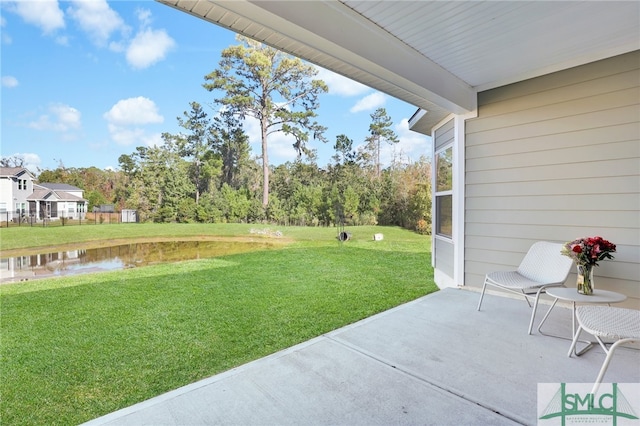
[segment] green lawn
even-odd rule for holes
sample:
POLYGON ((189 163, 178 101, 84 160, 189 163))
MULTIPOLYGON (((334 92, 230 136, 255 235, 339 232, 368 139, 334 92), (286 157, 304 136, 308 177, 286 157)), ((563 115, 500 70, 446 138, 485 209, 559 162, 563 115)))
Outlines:
MULTIPOLYGON (((353 234, 348 242, 338 243, 336 228, 269 228, 281 230, 287 244, 260 251, 121 271, 27 282, 0 286, 1 332, 0 358, 1 424, 75 424, 83 422, 258 358, 435 291, 430 260, 430 238, 397 228, 363 227, 346 229, 353 234), (384 241, 372 242, 374 232, 384 233, 384 241)), ((12 228, 0 230, 3 250, 88 240, 211 235, 263 238, 248 231, 263 228, 249 225, 149 225, 127 224, 44 228, 12 228)))

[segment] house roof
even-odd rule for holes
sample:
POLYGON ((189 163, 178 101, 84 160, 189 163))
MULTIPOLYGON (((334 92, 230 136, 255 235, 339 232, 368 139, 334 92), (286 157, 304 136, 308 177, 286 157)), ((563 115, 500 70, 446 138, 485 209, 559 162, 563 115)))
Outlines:
POLYGON ((69 184, 59 183, 38 183, 37 185, 51 190, 70 191, 83 191, 82 189, 69 184))
POLYGON ((49 183, 40 183, 38 184, 34 184, 34 189, 32 194, 27 197, 28 201, 83 201, 88 201, 83 198, 70 193, 67 191, 82 191, 82 189, 67 184, 49 183))
POLYGON ((27 198, 28 201, 31 201, 46 200, 48 197, 52 192, 52 191, 42 188, 44 189, 34 189, 34 191, 27 198))
POLYGON ((33 193, 27 197, 27 201, 62 201, 81 202, 86 200, 82 198, 64 191, 55 190, 51 190, 44 188, 37 188, 39 189, 34 189, 33 193))
POLYGON ((426 111, 417 117, 421 123, 417 130, 425 132, 450 113, 464 114, 476 108, 477 92, 640 49, 640 2, 634 1, 450 1, 384 1, 338 0, 297 1, 223 0, 156 0, 165 4, 270 45, 410 103, 426 111))
POLYGON ((0 167, 0 176, 7 177, 19 177, 25 174, 27 174, 29 177, 33 179, 35 177, 26 168, 22 167, 0 167))

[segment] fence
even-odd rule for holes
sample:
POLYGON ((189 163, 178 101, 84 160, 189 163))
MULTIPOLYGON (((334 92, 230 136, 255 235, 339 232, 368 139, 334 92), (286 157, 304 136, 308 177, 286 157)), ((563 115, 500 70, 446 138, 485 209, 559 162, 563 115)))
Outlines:
POLYGON ((138 213, 134 210, 123 210, 119 212, 92 212, 79 214, 75 213, 70 215, 64 214, 67 212, 59 212, 58 217, 38 217, 34 214, 26 213, 18 211, 6 211, 0 212, 0 227, 31 226, 65 226, 88 225, 113 224, 126 223, 138 223, 138 213))

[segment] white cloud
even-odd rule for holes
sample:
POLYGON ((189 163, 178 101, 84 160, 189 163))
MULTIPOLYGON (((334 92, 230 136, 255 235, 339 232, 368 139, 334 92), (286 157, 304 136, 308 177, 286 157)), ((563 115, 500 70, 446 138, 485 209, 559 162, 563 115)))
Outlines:
POLYGON ((258 147, 258 152, 260 151, 261 141, 261 134, 260 125, 258 119, 251 117, 246 117, 243 123, 243 129, 249 139, 250 144, 254 147, 258 147))
POLYGON ((125 125, 148 124, 153 123, 162 123, 165 119, 158 113, 158 109, 153 101, 140 95, 139 97, 124 99, 119 101, 106 113, 103 116, 109 123, 120 126, 125 125))
POLYGON ((126 56, 128 63, 135 68, 140 69, 144 69, 165 58, 168 52, 175 47, 176 43, 164 30, 153 30, 148 28, 138 32, 127 49, 126 56))
POLYGON ((9 10, 16 13, 26 22, 34 25, 40 28, 46 34, 50 34, 57 30, 65 27, 64 14, 60 8, 57 0, 33 0, 29 1, 21 1, 11 2, 7 5, 9 10))
POLYGON ((138 127, 128 128, 130 127, 118 126, 113 124, 109 124, 108 127, 111 137, 116 144, 123 146, 128 146, 132 145, 141 146, 156 146, 162 144, 162 138, 160 133, 148 134, 145 129, 138 127))
POLYGON ((32 153, 20 153, 22 154, 15 154, 17 155, 21 155, 25 162, 25 168, 26 168, 31 171, 36 171, 40 166, 42 162, 41 159, 38 154, 32 153))
MULTIPOLYGON (((270 165, 281 164, 287 161, 292 161, 296 159, 297 154, 293 146, 295 139, 292 135, 285 135, 281 131, 268 135, 268 152, 270 165)), ((258 120, 248 116, 243 123, 244 130, 248 137, 253 156, 262 156, 261 137, 260 125, 258 120)))
MULTIPOLYGON (((287 161, 294 161, 297 157, 297 152, 294 148, 295 138, 291 135, 287 135, 281 132, 277 132, 269 136, 268 145, 268 149, 270 164, 281 164, 287 161)), ((261 147, 257 152, 261 155, 261 147)))
POLYGON ((64 46, 68 46, 69 44, 69 40, 68 36, 64 35, 60 35, 55 38, 55 42, 60 45, 64 46))
POLYGON ((370 111, 383 106, 386 102, 386 96, 380 92, 376 92, 366 96, 358 101, 349 111, 353 113, 364 111, 370 111))
POLYGON ((119 145, 127 146, 130 145, 148 145, 146 146, 160 145, 162 142, 161 134, 157 133, 152 134, 148 134, 146 129, 140 126, 149 124, 160 123, 164 122, 164 117, 158 113, 158 109, 153 101, 144 97, 137 97, 120 100, 106 113, 102 116, 108 121, 108 128, 112 139, 119 145))
MULTIPOLYGON (((107 47, 112 51, 118 53, 125 53, 126 60, 134 69, 144 69, 166 58, 168 52, 176 46, 176 42, 168 34, 164 29, 153 29, 149 27, 152 21, 152 14, 149 9, 139 8, 135 11, 140 27, 139 31, 131 38, 132 29, 115 10, 111 8, 106 0, 71 0, 66 10, 67 16, 72 19, 94 44, 100 47, 107 47), (120 33, 120 38, 113 38, 116 32, 120 33)), ((65 16, 59 5, 58 0, 20 0, 7 3, 7 9, 19 15, 27 22, 42 28, 44 33, 49 34, 65 27, 65 16)), ((64 34, 58 34, 55 39, 56 43, 63 45, 69 45, 69 36, 64 34)), ((6 31, 2 31, 2 42, 9 45, 12 41, 6 31)), ((6 20, 0 23, 5 26, 6 20)))
POLYGON ((4 156, 1 158, 19 158, 23 160, 23 167, 27 168, 30 172, 36 172, 41 164, 41 159, 37 154, 33 153, 15 153, 8 156, 4 156))
POLYGON ((140 23, 143 27, 145 27, 149 26, 152 20, 151 17, 151 11, 147 9, 136 9, 136 14, 140 23))
POLYGON ((48 107, 48 112, 39 116, 37 120, 29 123, 29 127, 37 130, 48 131, 67 132, 81 127, 81 112, 70 106, 62 104, 55 104, 48 107))
POLYGON ((90 36, 93 42, 101 46, 105 45, 110 38, 113 32, 120 30, 127 31, 127 26, 117 12, 110 8, 105 0, 80 1, 76 0, 72 2, 72 6, 67 9, 68 14, 79 24, 80 28, 90 36))
MULTIPOLYGON (((12 40, 11 36, 8 35, 6 30, 3 30, 1 36, 2 43, 7 44, 11 44, 12 40)), ((3 17, 5 16, 0 16, 0 27, 5 28, 7 23, 5 18, 3 17)))
POLYGON ((320 67, 317 67, 318 71, 317 79, 321 79, 329 86, 329 94, 343 96, 356 96, 365 93, 371 89, 367 86, 320 67))
POLYGON ((393 160, 404 162, 415 161, 422 157, 431 157, 431 138, 413 131, 409 130, 409 125, 408 118, 403 118, 400 123, 394 125, 394 131, 397 135, 399 140, 397 144, 382 143, 381 148, 381 162, 386 166, 390 165, 393 160))
POLYGON ((76 109, 67 105, 58 104, 51 107, 52 112, 62 127, 63 130, 67 130, 73 128, 79 128, 81 125, 81 113, 76 109))
POLYGON ((120 41, 111 41, 108 46, 109 50, 110 50, 117 53, 121 53, 126 51, 126 43, 125 39, 120 41))
POLYGON ((19 84, 18 80, 15 77, 11 76, 2 76, 2 85, 3 87, 12 88, 17 87, 19 84))

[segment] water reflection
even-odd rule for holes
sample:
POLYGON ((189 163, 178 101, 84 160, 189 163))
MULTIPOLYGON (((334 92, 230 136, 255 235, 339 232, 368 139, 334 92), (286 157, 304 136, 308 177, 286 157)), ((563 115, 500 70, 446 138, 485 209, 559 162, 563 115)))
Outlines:
POLYGON ((0 283, 15 282, 56 276, 73 275, 143 266, 152 264, 173 262, 193 259, 214 257, 253 250, 266 246, 266 243, 246 242, 200 241, 171 241, 169 242, 138 243, 99 248, 46 253, 0 259, 0 283))

